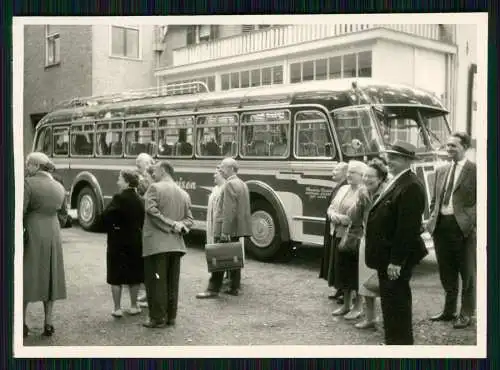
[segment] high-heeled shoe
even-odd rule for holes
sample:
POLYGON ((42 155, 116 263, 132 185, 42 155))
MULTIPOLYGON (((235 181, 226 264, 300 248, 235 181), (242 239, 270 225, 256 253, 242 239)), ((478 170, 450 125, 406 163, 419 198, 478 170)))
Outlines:
POLYGON ((29 334, 29 329, 27 325, 25 323, 23 326, 23 337, 27 337, 29 334))
POLYGON ((342 316, 349 312, 349 310, 348 308, 340 307, 332 312, 332 315, 335 316, 342 316))
POLYGON ((42 334, 43 336, 47 336, 48 337, 52 336, 55 331, 53 326, 51 325, 47 325, 47 323, 44 327, 44 332, 42 334))
POLYGON ((375 323, 374 321, 370 321, 365 319, 365 320, 355 324, 355 328, 360 329, 375 329, 375 323))
POLYGON ((349 320, 357 320, 362 315, 362 311, 352 310, 346 314, 344 315, 344 319, 349 320))

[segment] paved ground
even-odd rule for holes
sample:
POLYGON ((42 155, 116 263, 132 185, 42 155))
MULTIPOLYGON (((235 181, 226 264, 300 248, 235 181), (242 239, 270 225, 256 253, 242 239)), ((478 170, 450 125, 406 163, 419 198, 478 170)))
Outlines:
MULTIPOLYGON (((172 328, 149 330, 140 325, 147 317, 147 310, 138 316, 115 319, 110 315, 112 304, 110 290, 105 281, 105 234, 89 233, 77 227, 63 230, 63 240, 68 292, 68 299, 55 304, 55 335, 49 339, 41 337, 43 322, 42 303, 29 305, 28 323, 32 331, 31 335, 23 341, 25 345, 32 346, 173 345, 304 345, 379 344, 384 339, 380 323, 376 331, 360 331, 344 320, 332 317, 331 312, 337 305, 326 298, 330 292, 324 281, 317 278, 320 253, 318 249, 301 249, 291 262, 280 264, 259 262, 249 259, 243 273, 243 293, 239 297, 223 296, 216 300, 197 300, 194 295, 205 288, 208 277, 200 237, 191 237, 189 251, 182 261, 178 323, 172 328)), ((435 259, 432 254, 417 269, 413 282, 414 314, 416 345, 475 344, 476 329, 454 330, 450 324, 430 323, 426 317, 440 310, 442 302, 442 293, 438 278, 435 259)), ((128 294, 124 295, 123 306, 128 307, 128 294)))

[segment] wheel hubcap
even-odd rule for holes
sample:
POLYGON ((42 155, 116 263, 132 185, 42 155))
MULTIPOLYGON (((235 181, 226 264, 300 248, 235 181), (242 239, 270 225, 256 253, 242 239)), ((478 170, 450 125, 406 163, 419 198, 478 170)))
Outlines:
POLYGON ((79 212, 81 220, 85 222, 90 222, 93 216, 94 210, 94 203, 92 197, 86 194, 81 198, 79 212))
POLYGON ((252 235, 251 239, 254 245, 260 248, 267 248, 271 243, 274 237, 275 233, 275 225, 272 216, 268 213, 264 211, 260 210, 253 213, 252 216, 252 235))

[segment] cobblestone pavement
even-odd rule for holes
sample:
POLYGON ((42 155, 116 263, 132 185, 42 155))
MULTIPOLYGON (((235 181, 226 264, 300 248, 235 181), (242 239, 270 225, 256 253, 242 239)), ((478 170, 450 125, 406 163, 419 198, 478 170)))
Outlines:
MULTIPOLYGON (((294 259, 286 263, 264 263, 249 259, 243 271, 242 294, 237 297, 222 295, 216 300, 197 300, 194 295, 206 287, 208 276, 200 237, 190 237, 188 254, 182 260, 178 319, 175 327, 152 330, 144 328, 140 325, 147 317, 146 308, 143 314, 115 319, 110 315, 112 308, 111 292, 105 281, 106 272, 105 261, 106 246, 104 234, 86 232, 77 227, 62 230, 68 292, 67 300, 56 302, 54 310, 55 335, 51 338, 42 338, 43 314, 41 303, 31 304, 28 309, 28 324, 33 332, 23 341, 26 346, 110 346, 219 345, 347 345, 357 344, 376 345, 383 341, 381 322, 375 331, 359 331, 346 321, 332 317, 331 313, 337 305, 326 298, 331 292, 324 281, 317 278, 320 254, 320 249, 300 249, 294 259)), ((442 303, 442 291, 438 278, 435 258, 432 253, 415 271, 412 285, 416 344, 424 345, 463 344, 476 344, 476 329, 454 330, 449 323, 429 323, 428 316, 439 311, 442 303)), ((124 291, 123 304, 124 309, 129 305, 128 292, 124 291)), ((377 309, 380 318, 380 305, 377 309)))

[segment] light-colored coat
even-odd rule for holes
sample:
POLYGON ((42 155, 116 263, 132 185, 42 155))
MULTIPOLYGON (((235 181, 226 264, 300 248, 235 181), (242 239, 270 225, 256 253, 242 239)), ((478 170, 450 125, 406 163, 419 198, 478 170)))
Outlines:
POLYGON ((214 229, 214 237, 219 237, 223 234, 229 235, 233 238, 238 237, 250 236, 252 231, 250 201, 248 186, 239 178, 235 174, 228 178, 226 182, 222 187, 222 194, 216 212, 216 221, 214 229))
MULTIPOLYGON (((453 204, 454 214, 458 224, 463 233, 466 238, 475 230, 476 224, 476 165, 472 162, 467 160, 464 165, 454 187, 452 200, 453 204)), ((432 194, 430 205, 431 214, 427 225, 427 229, 432 235, 436 227, 437 221, 439 216, 445 192, 446 182, 452 163, 436 168, 435 177, 435 183, 432 194)))
POLYGON ((182 222, 189 230, 194 222, 190 208, 191 202, 189 195, 172 180, 165 180, 150 185, 145 195, 145 217, 143 231, 143 255, 144 257, 156 254, 170 252, 179 252, 186 253, 186 247, 182 235, 174 231, 173 224, 175 221, 182 222))
POLYGON ((219 202, 221 194, 222 186, 216 185, 209 196, 208 201, 207 210, 206 233, 206 244, 214 244, 214 232, 215 222, 216 218, 215 213, 218 207, 219 202))
POLYGON ((52 301, 66 298, 66 284, 59 221, 57 215, 63 204, 65 195, 64 187, 52 178, 50 174, 41 171, 33 176, 25 179, 24 184, 24 197, 23 214, 24 226, 27 232, 28 240, 24 248, 23 263, 23 300, 27 302, 52 301))

